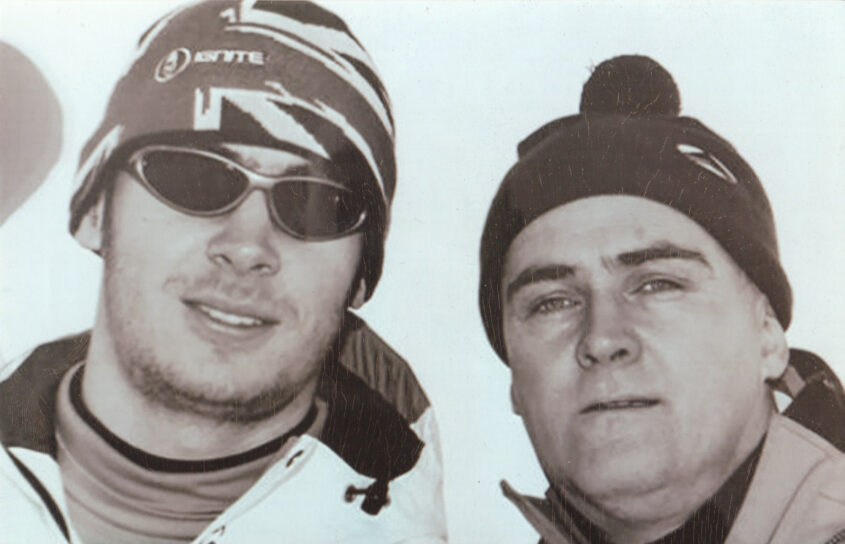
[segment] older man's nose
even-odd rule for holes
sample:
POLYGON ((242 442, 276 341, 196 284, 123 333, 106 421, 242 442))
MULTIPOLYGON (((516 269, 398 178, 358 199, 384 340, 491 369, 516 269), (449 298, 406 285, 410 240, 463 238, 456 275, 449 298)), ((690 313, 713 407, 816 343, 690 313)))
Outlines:
POLYGON ((239 275, 274 275, 281 269, 281 256, 274 240, 280 234, 274 226, 268 210, 264 194, 260 191, 255 191, 234 210, 223 217, 223 228, 209 242, 207 248, 207 257, 217 265, 230 270, 239 275))
POLYGON ((597 365, 613 363, 618 364, 637 361, 640 357, 641 345, 631 326, 631 322, 627 314, 624 301, 620 301, 610 296, 596 296, 589 303, 584 331, 577 347, 576 355, 579 366, 584 369, 590 369, 597 365))

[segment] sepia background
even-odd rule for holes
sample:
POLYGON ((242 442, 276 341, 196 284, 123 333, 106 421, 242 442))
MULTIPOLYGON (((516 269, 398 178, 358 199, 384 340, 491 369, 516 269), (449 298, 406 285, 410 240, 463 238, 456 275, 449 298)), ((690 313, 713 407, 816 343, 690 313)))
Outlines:
MULTIPOLYGON (((547 120, 577 112, 581 88, 593 65, 618 54, 638 53, 652 56, 673 74, 681 92, 683 113, 697 118, 731 141, 756 171, 769 192, 777 223, 783 263, 795 292, 794 320, 788 334, 791 345, 816 351, 845 377, 845 85, 845 6, 839 2, 695 2, 440 2, 321 2, 342 16, 373 57, 392 99, 396 121, 399 177, 383 279, 361 315, 412 364, 438 412, 445 465, 445 493, 451 541, 458 543, 536 543, 534 532, 499 492, 498 480, 506 478, 520 491, 541 494, 545 485, 520 420, 510 412, 508 372, 487 343, 477 310, 478 243, 487 208, 502 176, 515 160, 515 144, 547 120)), ((31 1, 1 0, 0 38, 24 52, 40 67, 57 92, 64 110, 64 143, 60 159, 42 188, 0 229, 0 355, 8 360, 41 341, 88 328, 92 322, 99 279, 99 259, 77 246, 67 232, 68 205, 78 152, 101 118, 109 92, 126 65, 139 35, 178 1, 31 1)))

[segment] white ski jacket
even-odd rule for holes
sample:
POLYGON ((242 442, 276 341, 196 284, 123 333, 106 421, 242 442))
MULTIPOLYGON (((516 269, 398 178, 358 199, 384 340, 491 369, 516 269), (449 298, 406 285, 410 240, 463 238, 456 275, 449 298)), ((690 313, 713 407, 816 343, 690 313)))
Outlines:
MULTIPOLYGON (((197 544, 272 543, 322 544, 331 543, 358 544, 439 543, 447 541, 442 494, 442 468, 437 425, 427 399, 407 363, 355 316, 349 313, 334 363, 326 365, 318 394, 327 404, 326 421, 319 437, 300 435, 282 458, 193 541, 197 544)), ((81 544, 68 517, 59 467, 55 460, 56 445, 54 423, 56 390, 65 372, 86 356, 89 336, 84 334, 39 346, 19 364, 13 363, 0 389, 0 543, 81 544)))

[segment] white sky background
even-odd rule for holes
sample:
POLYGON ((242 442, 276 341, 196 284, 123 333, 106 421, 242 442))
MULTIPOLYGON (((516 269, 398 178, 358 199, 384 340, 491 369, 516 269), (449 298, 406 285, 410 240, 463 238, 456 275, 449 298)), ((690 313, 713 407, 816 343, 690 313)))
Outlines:
MULTIPOLYGON (((322 2, 342 16, 374 58, 392 98, 398 131, 398 183, 383 279, 362 314, 413 366, 438 411, 445 459, 446 497, 451 539, 457 543, 536 543, 534 533, 499 492, 498 480, 505 477, 520 490, 542 494, 545 484, 519 419, 510 413, 509 374, 487 343, 477 310, 478 245, 485 214, 500 181, 515 159, 517 142, 548 120, 577 112, 581 88, 593 65, 618 54, 650 54, 670 71, 681 89, 682 113, 696 117, 733 143, 765 184, 774 209, 784 265, 795 293, 794 319, 788 335, 791 345, 816 351, 845 377, 845 218, 845 5, 840 2, 715 3, 393 2, 322 2)), ((9 358, 42 341, 87 328, 92 324, 100 271, 99 259, 77 246, 66 230, 73 174, 81 146, 99 122, 107 100, 142 31, 179 1, 23 1, 1 0, 0 38, 22 50, 41 68, 61 99, 65 120, 63 154, 44 186, 0 229, 0 353, 9 358)))

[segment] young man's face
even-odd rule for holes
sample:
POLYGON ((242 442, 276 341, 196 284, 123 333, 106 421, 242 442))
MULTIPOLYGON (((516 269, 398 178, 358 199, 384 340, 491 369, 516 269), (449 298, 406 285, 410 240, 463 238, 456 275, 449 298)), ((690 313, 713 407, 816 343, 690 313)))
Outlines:
MULTIPOLYGON (((103 251, 105 266, 101 308, 111 342, 123 370, 146 396, 168 407, 222 420, 253 421, 273 414, 313 382, 322 360, 338 332, 345 307, 360 286, 353 284, 361 255, 361 233, 325 241, 302 241, 287 234, 272 223, 263 191, 254 191, 233 212, 213 217, 196 217, 179 212, 159 201, 127 172, 118 173, 111 199, 103 251)), ((241 165, 264 175, 280 175, 293 169, 319 175, 319 168, 297 155, 259 147, 229 145, 241 165)))
POLYGON ((664 205, 632 196, 600 196, 572 202, 541 215, 517 236, 507 252, 502 284, 504 335, 513 379, 512 390, 514 408, 523 418, 547 477, 580 506, 629 520, 647 520, 656 512, 667 517, 691 511, 712 493, 762 437, 772 407, 764 380, 779 375, 785 365, 783 334, 765 300, 713 238, 691 219, 664 205))

